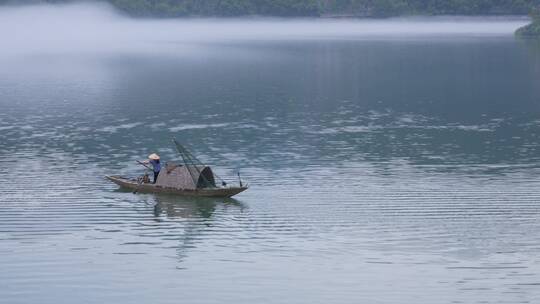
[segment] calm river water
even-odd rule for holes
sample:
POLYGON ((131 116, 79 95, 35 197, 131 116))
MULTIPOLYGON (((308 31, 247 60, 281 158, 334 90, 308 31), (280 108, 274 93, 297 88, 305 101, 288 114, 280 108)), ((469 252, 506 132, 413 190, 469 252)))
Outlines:
MULTIPOLYGON (((233 36, 214 40, 215 20, 194 21, 191 39, 183 39, 181 25, 170 21, 129 21, 113 15, 100 16, 102 8, 76 22, 91 24, 93 18, 109 20, 114 35, 126 34, 126 40, 110 44, 95 33, 73 38, 70 30, 49 39, 24 33, 12 39, 13 47, 0 51, 0 176, 0 303, 518 303, 540 303, 540 46, 514 39, 512 31, 526 21, 500 19, 351 21, 352 29, 340 21, 289 21, 292 33, 271 25, 280 21, 232 21, 222 26, 233 36), (185 143, 199 157, 216 168, 217 173, 235 182, 237 168, 252 188, 233 199, 194 199, 123 192, 102 177, 108 174, 134 175, 143 172, 134 161, 157 151, 166 162, 178 160, 170 140, 172 136, 185 143), (336 35, 340 27, 349 30, 345 36, 336 35), (148 31, 131 32, 131 26, 148 31), (263 37, 269 27, 272 39, 263 37), (471 23, 460 31, 460 22, 471 23)), ((0 16, 0 21, 26 17, 24 11, 0 16)))

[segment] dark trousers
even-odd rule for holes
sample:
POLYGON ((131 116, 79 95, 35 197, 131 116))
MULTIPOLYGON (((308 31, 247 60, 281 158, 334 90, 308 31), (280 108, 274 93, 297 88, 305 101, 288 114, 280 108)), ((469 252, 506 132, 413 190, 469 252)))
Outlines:
POLYGON ((159 174, 159 170, 158 172, 154 172, 154 179, 153 183, 155 184, 157 181, 158 176, 159 174))

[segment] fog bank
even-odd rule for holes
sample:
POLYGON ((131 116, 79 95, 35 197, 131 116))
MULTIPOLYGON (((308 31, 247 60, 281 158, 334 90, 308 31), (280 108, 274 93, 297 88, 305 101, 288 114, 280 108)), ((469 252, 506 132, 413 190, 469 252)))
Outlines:
POLYGON ((282 40, 323 39, 422 39, 426 38, 511 36, 517 28, 527 23, 527 19, 519 18, 438 17, 428 18, 404 18, 377 20, 299 19, 254 18, 234 19, 135 19, 121 15, 110 6, 102 3, 96 4, 5 6, 0 8, 0 36, 4 39, 0 54, 7 55, 42 53, 46 54, 57 53, 162 52, 173 51, 181 45, 199 43, 282 40))

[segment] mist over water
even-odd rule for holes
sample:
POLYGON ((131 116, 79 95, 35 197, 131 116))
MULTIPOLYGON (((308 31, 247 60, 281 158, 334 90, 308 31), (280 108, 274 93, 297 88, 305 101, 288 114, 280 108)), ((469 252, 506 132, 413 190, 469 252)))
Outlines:
POLYGON ((463 37, 508 36, 519 27, 527 23, 527 18, 478 18, 460 17, 416 18, 399 18, 382 20, 296 19, 251 18, 239 19, 200 19, 196 18, 155 20, 149 19, 133 19, 122 15, 111 7, 103 3, 97 4, 7 6, 0 8, 0 34, 3 38, 3 44, 10 47, 3 47, 0 51, 2 55, 49 54, 114 53, 134 53, 179 52, 186 44, 199 43, 215 43, 249 41, 336 39, 410 39, 422 37, 440 38, 458 36, 463 37))
POLYGON ((521 18, 476 18, 454 17, 369 20, 285 19, 194 19, 160 20, 127 18, 105 5, 77 5, 0 7, 0 177, 0 302, 13 303, 311 303, 540 303, 540 51, 537 44, 514 40, 513 31, 528 20, 521 18), (165 162, 179 160, 170 141, 175 136, 231 183, 237 182, 237 169, 251 189, 231 200, 182 198, 122 191, 102 177, 111 174, 137 176, 142 170, 135 162, 157 151, 165 162))

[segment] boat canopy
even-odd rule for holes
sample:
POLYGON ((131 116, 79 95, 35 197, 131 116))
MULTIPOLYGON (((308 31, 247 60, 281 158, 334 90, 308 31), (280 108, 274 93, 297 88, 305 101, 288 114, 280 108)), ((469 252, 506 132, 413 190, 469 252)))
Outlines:
POLYGON ((160 172, 156 184, 158 186, 184 189, 191 190, 206 188, 212 188, 216 187, 214 175, 210 167, 206 166, 184 165, 180 165, 168 163, 160 172))

